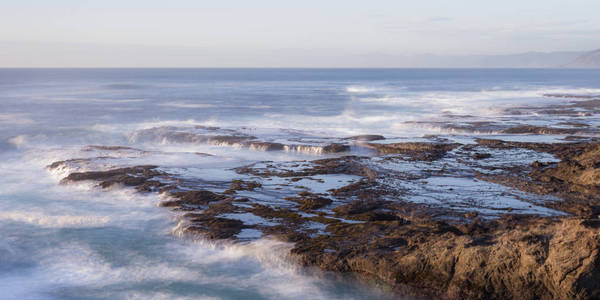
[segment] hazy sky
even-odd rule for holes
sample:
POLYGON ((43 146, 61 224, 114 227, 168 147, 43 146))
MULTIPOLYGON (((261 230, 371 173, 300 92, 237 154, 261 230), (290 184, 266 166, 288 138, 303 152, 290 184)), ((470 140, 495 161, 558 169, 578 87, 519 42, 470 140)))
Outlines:
POLYGON ((600 48, 600 0, 410 0, 329 1, 325 0, 272 1, 262 0, 160 0, 0 0, 0 67, 39 66, 96 66, 100 67, 137 66, 209 67, 214 66, 335 66, 361 59, 368 64, 369 57, 421 54, 426 53, 445 55, 500 54, 533 51, 576 51, 600 48))

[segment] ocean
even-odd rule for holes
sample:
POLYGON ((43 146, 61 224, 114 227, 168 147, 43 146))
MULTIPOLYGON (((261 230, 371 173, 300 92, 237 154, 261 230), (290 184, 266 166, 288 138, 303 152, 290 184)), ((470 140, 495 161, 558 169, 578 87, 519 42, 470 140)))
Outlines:
MULTIPOLYGON (((467 143, 477 136, 527 141, 561 141, 567 134, 536 134, 506 131, 506 126, 532 126, 566 128, 577 122, 593 129, 600 125, 600 118, 580 107, 571 108, 571 96, 586 97, 600 94, 600 70, 542 69, 0 69, 0 299, 366 299, 394 297, 385 284, 347 274, 336 274, 298 266, 288 254, 290 245, 247 230, 239 243, 210 241, 181 234, 178 213, 157 206, 164 196, 153 193, 140 193, 123 185, 101 190, 94 182, 61 183, 61 179, 73 171, 101 170, 149 163, 183 178, 217 190, 218 183, 238 178, 235 168, 267 161, 276 163, 299 162, 343 155, 371 155, 371 150, 345 139, 352 136, 368 134, 385 136, 386 141, 421 141, 433 138, 467 143), (327 151, 330 144, 349 144, 349 148, 341 153, 327 151), (534 108, 569 109, 569 113, 542 113, 534 108), (69 161, 68 167, 54 170, 46 167, 57 161, 69 161)), ((357 180, 350 175, 311 186, 315 190, 334 188, 357 180)), ((439 196, 430 191, 413 196, 415 202, 439 201, 439 196)), ((249 195, 274 206, 283 194, 249 195)), ((479 195, 475 187, 453 181, 444 184, 479 195)), ((544 207, 523 206, 524 213, 555 214, 544 207)), ((522 196, 499 203, 520 209, 522 196)), ((485 186, 487 195, 497 187, 485 186)), ((398 165, 403 171, 414 165, 398 165)))

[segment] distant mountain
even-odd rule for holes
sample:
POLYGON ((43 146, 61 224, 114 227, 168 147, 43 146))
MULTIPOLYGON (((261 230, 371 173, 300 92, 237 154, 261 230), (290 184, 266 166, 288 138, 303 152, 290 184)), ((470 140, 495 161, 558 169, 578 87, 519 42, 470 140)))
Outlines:
POLYGON ((399 67, 430 68, 559 68, 567 64, 586 52, 528 52, 524 53, 501 55, 438 55, 430 54, 408 55, 387 55, 376 53, 366 55, 354 61, 355 64, 376 66, 399 67))
POLYGON ((506 55, 480 56, 479 60, 482 67, 507 67, 530 68, 548 68, 559 67, 579 56, 583 52, 528 52, 518 54, 506 55))
POLYGON ((571 68, 600 68, 600 49, 585 53, 577 57, 570 62, 564 65, 564 67, 571 68))
POLYGON ((233 47, 223 49, 196 47, 154 46, 150 47, 143 45, 113 45, 78 43, 52 43, 32 41, 24 42, 2 41, 0 38, 0 68, 39 67, 114 67, 118 68, 129 67, 160 67, 164 68, 175 67, 185 68, 194 67, 246 67, 291 68, 295 67, 310 68, 482 68, 550 68, 575 67, 600 68, 599 50, 592 52, 580 51, 532 52, 493 55, 471 54, 451 54, 442 52, 435 54, 406 54, 399 50, 382 50, 374 52, 365 52, 361 50, 343 51, 321 48, 317 49, 296 47, 259 49, 240 49, 233 47), (120 58, 115 60, 115 53, 120 58))

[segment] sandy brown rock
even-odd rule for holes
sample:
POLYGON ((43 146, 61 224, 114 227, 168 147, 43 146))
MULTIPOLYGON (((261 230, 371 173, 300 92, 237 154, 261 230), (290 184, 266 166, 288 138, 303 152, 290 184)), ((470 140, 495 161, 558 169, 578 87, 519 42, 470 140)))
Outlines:
POLYGON ((361 224, 338 224, 327 226, 333 235, 300 242, 292 251, 307 265, 317 265, 325 269, 345 272, 351 271, 375 275, 402 290, 419 296, 449 299, 594 299, 600 295, 600 282, 593 280, 599 276, 599 266, 600 231, 592 226, 586 226, 581 219, 565 219, 557 222, 543 219, 527 223, 501 224, 510 229, 502 229, 501 225, 487 229, 486 233, 467 235, 449 224, 429 223, 415 224, 396 221, 380 221, 361 224), (346 244, 355 245, 349 248, 346 244))

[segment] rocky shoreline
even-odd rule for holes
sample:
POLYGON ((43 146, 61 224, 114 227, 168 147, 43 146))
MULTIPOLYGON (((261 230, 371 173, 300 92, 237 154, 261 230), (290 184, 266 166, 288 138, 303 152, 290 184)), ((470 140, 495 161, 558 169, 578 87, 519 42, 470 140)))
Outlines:
MULTIPOLYGON (((401 295, 455 299, 594 299, 600 296, 600 143, 587 141, 548 143, 518 142, 484 139, 464 144, 439 139, 429 142, 373 143, 380 136, 366 136, 347 139, 361 142, 357 145, 377 152, 368 156, 344 155, 310 161, 262 162, 232 169, 238 177, 227 181, 205 182, 182 177, 156 165, 141 165, 98 171, 71 172, 63 179, 64 183, 91 180, 103 188, 119 185, 130 186, 143 193, 159 193, 166 198, 160 205, 179 214, 183 233, 210 239, 242 242, 263 237, 274 238, 294 244, 291 253, 301 264, 338 272, 353 272, 377 278, 389 284, 401 295), (427 194, 440 203, 417 200, 427 194), (516 153, 529 157, 510 162, 516 153), (554 161, 537 161, 540 157, 554 157, 554 161), (491 191, 479 192, 480 187, 488 185, 491 191), (487 202, 499 198, 500 204, 487 202)), ((68 170, 86 159, 54 162, 47 168, 68 170)), ((127 147, 104 147, 103 151, 127 151, 127 147)))
MULTIPOLYGON (((320 159, 305 160, 257 161, 234 166, 226 165, 209 170, 164 166, 159 158, 149 159, 155 152, 121 146, 88 146, 81 150, 86 157, 54 162, 47 168, 62 175, 64 184, 93 180, 99 187, 126 186, 143 193, 156 193, 164 200, 158 205, 172 211, 180 221, 177 228, 186 235, 220 241, 243 243, 261 238, 277 239, 292 244, 290 254, 299 264, 336 272, 352 272, 387 283, 401 297, 457 299, 600 299, 600 157, 599 126, 594 126, 600 100, 597 96, 547 94, 552 98, 567 98, 567 103, 506 108, 506 119, 483 120, 467 115, 446 115, 446 120, 412 122, 408 125, 428 126, 461 135, 425 136, 413 139, 389 139, 376 133, 340 138, 305 136, 296 132, 285 132, 291 136, 262 138, 247 128, 228 129, 204 126, 182 127, 167 126, 138 130, 129 137, 133 143, 191 143, 275 153, 291 152, 316 154, 320 159), (537 123, 519 122, 519 116, 540 116, 537 123), (135 158, 127 163, 122 157, 135 158), (485 139, 481 134, 494 134, 485 139), (143 164, 135 162, 143 156, 143 164)), ((206 153, 192 153, 199 157, 216 157, 206 153)))

